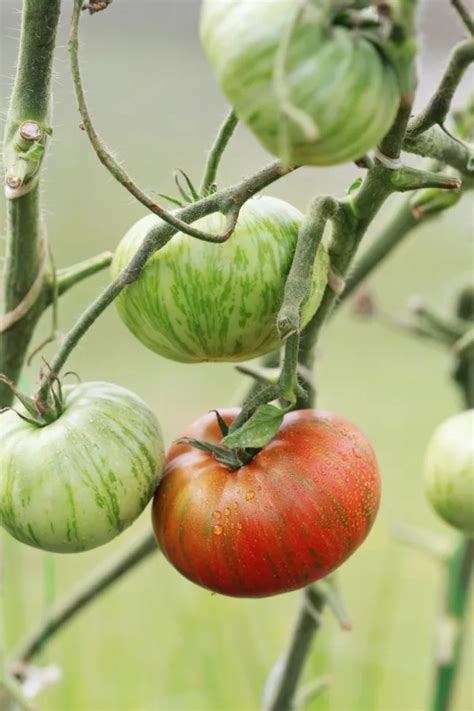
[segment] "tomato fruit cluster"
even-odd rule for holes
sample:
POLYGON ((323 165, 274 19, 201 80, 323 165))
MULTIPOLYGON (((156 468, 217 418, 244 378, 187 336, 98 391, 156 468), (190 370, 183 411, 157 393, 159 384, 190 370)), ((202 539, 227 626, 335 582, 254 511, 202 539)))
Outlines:
POLYGON ((400 100, 400 92, 395 70, 375 45, 360 32, 334 22, 337 6, 342 4, 308 0, 304 6, 294 0, 204 0, 201 19, 201 34, 204 50, 223 92, 241 120, 248 126, 267 150, 292 165, 331 165, 359 158, 376 145, 388 131, 395 117, 400 100), (288 43, 287 52, 281 49, 286 37, 288 43))
MULTIPOLYGON (((214 459, 211 454, 199 450, 186 443, 175 443, 169 451, 164 476, 153 501, 152 518, 156 537, 165 556, 187 578, 212 591, 236 597, 263 597, 297 589, 327 575, 349 557, 365 539, 375 519, 380 499, 380 481, 376 457, 368 440, 353 424, 331 413, 307 410, 287 414, 281 429, 271 442, 257 454, 251 462, 233 472, 214 459)), ((185 434, 190 437, 217 443, 222 437, 214 414, 207 414, 195 422, 185 434)), ((225 410, 220 413, 229 426, 235 418, 239 410, 225 410)))
POLYGON ((164 448, 160 427, 154 414, 138 396, 116 385, 102 382, 91 382, 64 388, 63 412, 58 419, 43 427, 24 421, 13 411, 2 414, 0 421, 0 523, 13 537, 26 544, 53 552, 66 553, 84 551, 106 543, 134 522, 151 499, 161 476, 164 463, 164 448))
MULTIPOLYGON (((243 206, 235 232, 224 244, 210 244, 183 234, 177 235, 148 261, 138 280, 124 289, 116 301, 119 314, 132 333, 146 346, 162 356, 184 363, 207 361, 238 361, 250 359, 275 349, 281 344, 276 325, 276 316, 282 301, 285 283, 295 251, 299 228, 303 217, 297 209, 280 199, 264 196, 249 201, 243 206)), ((127 265, 148 234, 161 221, 156 216, 148 216, 136 223, 125 236, 115 252, 112 270, 115 276, 127 265)), ((303 308, 302 321, 305 326, 318 308, 327 282, 328 258, 326 250, 321 245, 315 262, 311 294, 303 308)), ((223 232, 225 217, 219 213, 208 216, 194 223, 202 230, 213 233, 223 232)))
POLYGON ((451 525, 469 535, 474 535, 474 408, 451 417, 437 427, 428 445, 425 457, 425 489, 428 499, 439 516, 451 525))

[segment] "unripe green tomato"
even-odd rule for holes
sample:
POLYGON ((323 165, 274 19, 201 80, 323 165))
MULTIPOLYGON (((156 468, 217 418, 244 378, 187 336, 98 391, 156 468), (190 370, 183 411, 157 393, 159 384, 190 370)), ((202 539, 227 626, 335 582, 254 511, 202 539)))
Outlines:
POLYGON ((204 50, 224 94, 234 108, 238 117, 250 128, 265 148, 288 164, 303 165, 331 165, 359 158, 378 143, 388 131, 395 117, 400 101, 400 92, 395 72, 376 46, 355 30, 331 23, 331 10, 324 9, 321 0, 309 1, 290 35, 289 48, 283 64, 283 76, 279 78, 275 68, 280 61, 282 41, 301 5, 295 0, 203 0, 201 20, 201 37, 204 50), (317 134, 305 127, 309 120, 317 134))
POLYGON ((91 382, 64 388, 64 410, 57 420, 42 427, 24 421, 13 410, 0 415, 0 524, 14 537, 23 543, 45 550, 62 553, 85 551, 106 543, 132 524, 151 499, 160 480, 164 464, 164 447, 159 423, 147 404, 136 395, 119 386, 102 382, 91 382))
MULTIPOLYGON (((137 281, 127 286, 115 301, 119 314, 132 333, 146 346, 158 354, 176 361, 188 363, 207 361, 240 361, 250 359, 271 351, 281 345, 276 326, 276 317, 282 302, 285 283, 292 261, 303 216, 296 208, 279 199, 265 196, 248 200, 241 211, 235 232, 226 243, 211 244, 183 234, 178 234, 149 260, 137 281)), ((117 275, 130 261, 150 231, 162 222, 156 216, 147 216, 132 226, 117 248, 112 265, 113 276, 117 275)), ((319 306, 327 282, 328 256, 325 248, 320 246, 315 262, 311 294, 303 308, 303 325, 307 324, 319 306)), ((219 212, 195 222, 196 227, 211 233, 223 233, 225 218, 219 212)))
POLYGON ((469 535, 474 535, 474 408, 454 416, 442 423, 435 431, 428 446, 425 458, 425 488, 427 496, 436 512, 448 523, 469 535))

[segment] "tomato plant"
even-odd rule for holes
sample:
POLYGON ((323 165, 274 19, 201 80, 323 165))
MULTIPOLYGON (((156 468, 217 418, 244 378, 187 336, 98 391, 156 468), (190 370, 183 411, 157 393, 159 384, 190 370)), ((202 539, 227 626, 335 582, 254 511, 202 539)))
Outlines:
POLYGON ((292 165, 329 165, 360 158, 386 134, 396 114, 400 96, 395 70, 370 39, 366 39, 360 28, 356 31, 337 23, 338 3, 307 2, 305 6, 292 0, 269 0, 263 3, 252 0, 204 0, 201 22, 201 35, 204 49, 224 93, 239 117, 253 132, 266 149, 292 165))
POLYGON ((100 382, 90 382, 64 388, 63 412, 58 419, 44 426, 23 420, 13 411, 4 413, 1 419, 0 442, 0 522, 12 536, 24 543, 47 550, 64 553, 87 550, 106 543, 134 522, 154 493, 163 469, 164 451, 160 427, 154 414, 138 396, 116 385, 100 382))
POLYGON ((438 426, 429 442, 425 458, 425 488, 427 496, 434 509, 446 522, 470 535, 474 535, 474 408, 453 416, 438 426))
MULTIPOLYGON (((182 362, 217 361, 239 361, 252 358, 275 349, 280 343, 276 325, 276 314, 281 304, 286 278, 290 269, 302 216, 298 210, 282 200, 265 196, 247 202, 243 208, 234 234, 225 244, 216 245, 194 239, 188 235, 180 234, 149 260, 138 280, 121 293, 116 302, 120 316, 135 336, 152 350, 168 358, 182 362)), ((160 222, 159 218, 148 216, 137 222, 128 232, 118 247, 113 262, 114 276, 127 265, 147 236, 160 222)), ((312 290, 303 311, 303 326, 307 323, 318 307, 327 281, 328 257, 324 247, 320 247, 314 268, 312 290)), ((224 228, 224 216, 215 213, 194 223, 204 230, 217 233, 224 228)))
MULTIPOLYGON (((152 516, 155 533, 161 549, 171 563, 187 578, 216 592, 239 597, 261 597, 291 591, 327 575, 351 555, 366 537, 375 519, 380 500, 380 483, 376 457, 368 440, 354 425, 334 414, 312 410, 303 410, 286 415, 281 429, 271 442, 248 464, 233 472, 216 461, 210 453, 197 450, 189 444, 175 443, 168 453, 164 477, 154 499, 152 516)), ((206 414, 192 425, 186 435, 211 442, 220 442, 221 434, 214 414, 206 414)), ((237 417, 239 410, 225 410, 220 413, 228 425, 237 417)))

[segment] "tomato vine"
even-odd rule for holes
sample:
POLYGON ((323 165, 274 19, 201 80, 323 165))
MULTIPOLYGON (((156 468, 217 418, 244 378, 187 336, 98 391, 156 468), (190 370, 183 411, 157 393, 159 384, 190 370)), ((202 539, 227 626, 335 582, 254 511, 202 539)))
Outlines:
MULTIPOLYGON (((399 41, 388 54, 397 64, 403 92, 395 120, 378 147, 374 159, 362 158, 366 173, 361 185, 341 199, 317 196, 310 205, 301 228, 277 323, 284 345, 278 364, 274 353, 265 358, 266 370, 250 367, 244 372, 256 379, 229 434, 235 436, 258 410, 276 400, 296 408, 313 406, 315 395, 310 376, 321 330, 339 302, 344 301, 408 233, 455 202, 448 200, 435 201, 443 191, 464 192, 474 187, 474 169, 471 151, 466 142, 448 133, 445 124, 454 94, 468 66, 474 61, 474 44, 472 37, 456 46, 434 95, 421 113, 411 118, 416 81, 414 66, 416 52, 415 1, 393 0, 388 4, 399 41), (301 328, 301 309, 307 297, 314 258, 327 227, 332 228, 329 245, 330 271, 321 306, 305 329, 301 328), (419 201, 414 207, 412 194, 404 200, 367 252, 353 263, 359 246, 373 220, 391 195, 414 191, 419 201), (400 157, 403 149, 431 160, 424 170, 405 167, 400 157)), ((6 307, 0 322, 0 370, 7 377, 0 380, 0 406, 8 407, 14 395, 4 382, 7 378, 17 383, 39 316, 75 284, 109 265, 112 257, 107 252, 57 272, 48 257, 48 246, 40 220, 39 187, 46 147, 50 139, 50 79, 61 0, 25 0, 18 70, 7 119, 4 159, 8 222, 9 256, 7 262, 6 307)), ((217 190, 216 182, 220 161, 239 119, 232 110, 222 125, 206 162, 198 195, 193 189, 192 201, 171 213, 140 189, 110 153, 92 123, 80 76, 78 32, 83 1, 74 0, 70 45, 71 69, 81 120, 96 155, 115 179, 152 213, 163 221, 149 234, 131 261, 77 319, 56 353, 49 370, 45 370, 35 398, 42 408, 48 408, 48 392, 78 342, 123 289, 137 280, 149 259, 180 231, 196 239, 218 244, 229 239, 236 227, 241 209, 254 194, 298 168, 277 161, 233 186, 217 190), (220 211, 227 222, 222 233, 205 232, 193 226, 197 219, 220 211)), ((288 650, 266 687, 265 707, 273 711, 290 709, 295 702, 300 676, 326 604, 337 609, 332 592, 317 585, 304 589, 300 611, 288 650)), ((29 661, 67 621, 110 585, 156 549, 149 532, 52 609, 43 623, 14 651, 13 660, 29 661)), ((465 571, 472 563, 472 545, 462 541, 448 568, 447 610, 462 619, 470 580, 465 571)), ((418 329, 456 348, 459 368, 472 358, 468 330, 452 333, 428 311, 418 311, 418 329)), ((439 670, 433 709, 446 709, 458 665, 461 639, 448 669, 439 670)), ((26 708, 19 689, 2 659, 0 681, 7 696, 26 708)), ((473 33, 473 20, 460 0, 452 2, 469 33, 473 33)), ((461 372, 460 384, 468 393, 470 368, 461 372)), ((105 9, 109 3, 89 3, 90 14, 105 9)), ((281 55, 281 88, 287 56, 281 55)), ((287 116, 295 118, 294 109, 285 104, 287 116)))

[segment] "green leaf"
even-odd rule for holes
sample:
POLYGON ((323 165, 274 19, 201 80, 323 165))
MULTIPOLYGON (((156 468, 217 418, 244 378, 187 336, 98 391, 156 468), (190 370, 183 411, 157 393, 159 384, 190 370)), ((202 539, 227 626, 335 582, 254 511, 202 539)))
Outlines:
POLYGON ((358 177, 348 188, 346 192, 349 196, 352 192, 358 190, 362 183, 362 177, 358 177))
POLYGON ((22 159, 33 162, 39 162, 43 155, 45 148, 44 144, 37 141, 36 140, 26 152, 21 152, 19 155, 22 159))
POLYGON ((270 404, 266 404, 258 407, 254 414, 236 431, 222 439, 222 444, 228 447, 235 448, 261 448, 270 442, 277 433, 280 428, 286 411, 270 404))

